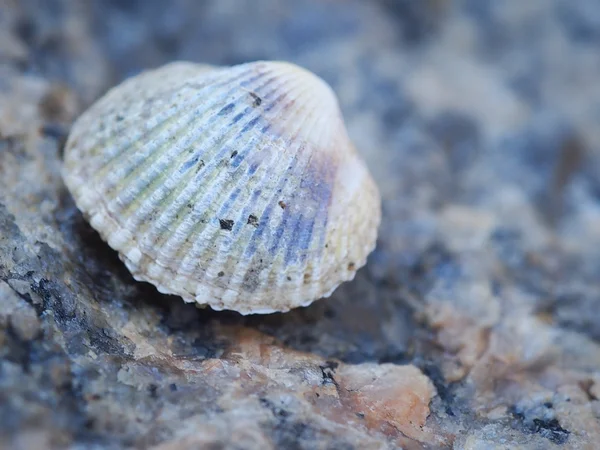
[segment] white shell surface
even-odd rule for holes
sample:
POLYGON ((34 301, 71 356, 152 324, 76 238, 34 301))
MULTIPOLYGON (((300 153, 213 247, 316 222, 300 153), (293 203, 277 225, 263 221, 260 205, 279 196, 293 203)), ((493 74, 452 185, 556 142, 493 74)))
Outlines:
POLYGON ((180 62, 137 75, 111 90, 80 117, 74 125, 66 145, 63 177, 77 204, 93 226, 118 254, 136 279, 153 283, 160 291, 181 296, 186 301, 209 305, 215 309, 232 309, 244 314, 286 311, 330 294, 341 282, 352 279, 374 247, 380 218, 380 197, 374 181, 348 138, 336 99, 328 85, 312 73, 286 62, 258 62, 223 68, 180 62))

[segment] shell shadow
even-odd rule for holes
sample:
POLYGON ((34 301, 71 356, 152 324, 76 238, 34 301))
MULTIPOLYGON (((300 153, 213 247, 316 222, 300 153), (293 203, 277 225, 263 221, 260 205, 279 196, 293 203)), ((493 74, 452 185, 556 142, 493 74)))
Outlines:
MULTIPOLYGON (((212 331, 223 326, 251 328, 274 337, 287 347, 350 363, 358 363, 367 361, 403 363, 410 359, 409 349, 414 327, 412 310, 400 299, 396 288, 372 277, 368 266, 360 270, 354 280, 343 284, 328 298, 319 300, 307 307, 299 308, 286 313, 244 316, 232 311, 215 311, 209 308, 201 309, 192 304, 186 304, 178 297, 159 293, 151 284, 135 281, 117 255, 90 226, 75 206, 66 190, 61 196, 61 209, 56 218, 68 247, 68 253, 76 275, 94 297, 88 298, 81 294, 79 301, 96 303, 108 318, 103 319, 103 328, 112 328, 109 334, 118 340, 123 338, 123 332, 117 324, 122 322, 111 316, 126 315, 132 323, 143 319, 155 324, 157 336, 177 336, 178 352, 185 357, 217 357, 227 350, 228 343, 221 332, 212 331)), ((87 314, 95 314, 96 308, 86 308, 87 314)))
POLYGON ((358 272, 355 280, 343 284, 328 298, 319 300, 307 307, 301 308, 285 313, 280 313, 263 316, 249 316, 246 320, 246 324, 264 333, 272 335, 289 347, 354 364, 370 361, 403 363, 411 359, 409 347, 414 325, 412 312, 395 291, 388 288, 373 280, 369 273, 369 268, 365 267, 358 272))

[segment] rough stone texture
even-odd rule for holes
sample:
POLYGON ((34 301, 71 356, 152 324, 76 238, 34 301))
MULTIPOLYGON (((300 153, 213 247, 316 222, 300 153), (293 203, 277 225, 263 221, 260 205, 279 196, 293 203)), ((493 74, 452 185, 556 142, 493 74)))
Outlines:
POLYGON ((0 0, 0 448, 287 449, 453 448, 460 449, 596 449, 600 440, 600 140, 600 12, 596 0, 460 1, 431 0, 193 1, 135 1, 0 0), (384 197, 384 214, 378 247, 364 270, 329 299, 287 314, 248 317, 202 310, 157 293, 152 286, 136 282, 75 208, 59 177, 62 144, 74 117, 110 86, 144 68, 180 58, 223 65, 261 58, 290 60, 311 69, 330 82, 339 95, 350 133, 373 171, 384 197))

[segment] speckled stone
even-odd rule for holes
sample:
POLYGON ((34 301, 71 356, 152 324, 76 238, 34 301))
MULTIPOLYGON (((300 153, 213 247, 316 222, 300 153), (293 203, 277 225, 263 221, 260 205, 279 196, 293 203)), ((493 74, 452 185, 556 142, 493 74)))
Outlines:
POLYGON ((276 449, 595 449, 600 441, 600 90, 600 13, 595 0, 546 0, 483 2, 478 0, 274 1, 173 1, 167 10, 160 1, 127 1, 9 0, 0 3, 0 449, 64 448, 83 449, 276 449), (339 96, 349 132, 374 175, 383 196, 383 220, 377 249, 353 282, 342 285, 329 300, 288 313, 256 317, 196 309, 132 279, 113 251, 104 244, 76 209, 59 176, 64 140, 75 117, 111 86, 132 74, 177 59, 227 65, 257 59, 286 59, 308 68, 330 83, 339 96))

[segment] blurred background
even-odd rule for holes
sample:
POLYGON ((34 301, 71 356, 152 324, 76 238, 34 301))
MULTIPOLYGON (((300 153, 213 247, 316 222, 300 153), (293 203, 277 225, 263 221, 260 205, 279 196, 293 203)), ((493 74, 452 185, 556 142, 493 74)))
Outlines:
MULTIPOLYGON (((555 223, 564 212, 564 188, 569 182, 572 168, 584 161, 583 166, 594 172, 600 132, 597 125, 599 117, 598 49, 600 40, 600 11, 593 1, 550 0, 487 2, 472 0, 398 0, 208 1, 174 0, 167 6, 158 1, 115 0, 103 1, 31 0, 4 0, 0 11, 3 71, 14 70, 74 89, 73 108, 83 108, 115 83, 142 70, 180 59, 226 65, 261 59, 286 59, 311 69, 330 83, 338 94, 352 134, 365 155, 377 170, 390 170, 385 157, 397 159, 419 140, 428 148, 441 147, 446 172, 427 180, 440 202, 448 195, 484 196, 463 177, 448 179, 449 174, 470 169, 483 157, 496 174, 531 197, 545 219, 555 223), (451 186, 439 186, 446 180, 451 186)), ((599 189, 591 175, 582 187, 569 189, 568 196, 579 204, 599 189)), ((5 72, 4 84, 11 79, 5 72)))
MULTIPOLYGON (((494 448, 501 441, 516 448, 593 448, 600 439, 600 251, 600 6, 597 0, 250 0, 0 0, 0 281, 0 299, 23 306, 0 315, 0 356, 7 363, 0 372, 0 430, 48 429, 52 439, 109 446, 175 444, 209 423, 215 426, 212 443, 234 449, 237 414, 263 419, 248 445, 288 448, 396 448, 494 448), (62 146, 73 120, 111 86, 143 70, 179 59, 227 66, 258 59, 284 59, 302 65, 325 79, 338 94, 350 135, 372 171, 383 195, 383 218, 378 246, 365 269, 328 299, 291 313, 258 318, 198 311, 133 280, 77 212, 59 177, 62 146), (331 377, 346 367, 415 365, 435 387, 425 428, 412 434, 372 422, 354 423, 339 411, 359 413, 346 404, 320 403, 303 416, 309 400, 297 388, 304 378, 278 382, 281 373, 302 373, 307 360, 331 377), (264 400, 236 408, 222 399, 238 378, 199 369, 209 360, 241 371, 246 363, 259 372, 279 364, 279 373, 251 388, 271 399, 267 419, 264 400), (256 358, 249 341, 270 348, 280 342, 282 359, 256 358), (138 352, 149 345, 170 356, 159 362, 138 352), (55 382, 52 363, 65 364, 63 381, 55 382), (288 398, 285 408, 273 398, 288 398)), ((382 388, 384 397, 398 397, 382 388)))

